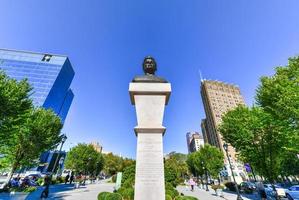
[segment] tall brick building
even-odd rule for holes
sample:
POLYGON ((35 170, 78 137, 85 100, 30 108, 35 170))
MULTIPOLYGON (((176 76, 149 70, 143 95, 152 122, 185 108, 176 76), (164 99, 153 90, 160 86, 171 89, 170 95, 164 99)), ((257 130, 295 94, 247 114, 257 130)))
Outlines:
MULTIPOLYGON (((237 105, 241 104, 246 105, 240 91, 239 87, 234 85, 225 83, 219 81, 205 80, 201 81, 201 94, 206 116, 206 119, 202 119, 201 125, 203 136, 206 142, 221 149, 224 153, 223 146, 224 141, 223 141, 221 133, 217 130, 218 126, 221 122, 221 118, 227 111, 231 110, 237 106, 237 105)), ((234 148, 229 145, 228 152, 232 159, 232 161, 236 161, 235 152, 234 148)))

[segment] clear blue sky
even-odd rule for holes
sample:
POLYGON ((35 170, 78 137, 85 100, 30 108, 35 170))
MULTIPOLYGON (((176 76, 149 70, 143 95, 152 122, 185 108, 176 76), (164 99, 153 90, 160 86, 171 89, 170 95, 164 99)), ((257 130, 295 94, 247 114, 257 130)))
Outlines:
POLYGON ((99 141, 106 151, 111 151, 135 158, 136 140, 133 129, 136 124, 135 109, 130 103, 128 91, 128 84, 135 75, 142 74, 141 65, 144 56, 151 55, 156 58, 158 65, 158 75, 164 77, 172 83, 173 92, 164 117, 164 124, 167 128, 164 140, 164 149, 166 153, 174 150, 180 152, 187 152, 185 137, 186 132, 200 129, 200 121, 205 116, 200 95, 198 71, 200 68, 205 79, 215 79, 239 85, 247 103, 251 105, 254 99, 254 94, 260 76, 272 74, 274 66, 287 64, 287 57, 299 55, 299 0, 293 0, 193 0, 152 0, 148 1, 132 0, 35 0, 18 1, 0 0, 0 47, 68 55, 76 72, 75 78, 72 85, 75 95, 64 129, 69 138, 66 144, 65 149, 79 142, 99 141))

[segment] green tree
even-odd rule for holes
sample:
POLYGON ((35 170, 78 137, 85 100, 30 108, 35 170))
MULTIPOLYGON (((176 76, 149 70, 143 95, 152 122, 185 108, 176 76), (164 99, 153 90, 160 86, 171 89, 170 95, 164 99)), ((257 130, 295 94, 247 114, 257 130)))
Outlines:
POLYGON ((105 174, 110 176, 114 175, 118 172, 120 172, 124 171, 125 168, 134 164, 135 164, 135 160, 129 159, 130 158, 125 158, 112 154, 114 153, 108 153, 110 154, 105 154, 104 157, 105 162, 104 169, 105 174))
POLYGON ((252 108, 239 107, 234 110, 227 113, 222 119, 222 123, 219 129, 225 140, 234 146, 239 153, 241 159, 251 164, 259 174, 265 177, 272 182, 277 179, 280 174, 284 175, 297 173, 289 167, 297 164, 295 155, 299 153, 299 64, 299 57, 290 58, 287 66, 277 67, 274 76, 262 77, 261 82, 257 90, 256 97, 256 105, 252 108))
POLYGON ((42 108, 34 108, 29 112, 22 116, 22 122, 17 125, 7 141, 6 145, 1 147, 1 151, 5 156, 6 161, 11 164, 11 175, 19 168, 33 166, 31 165, 38 164, 34 161, 36 161, 42 152, 52 149, 54 149, 61 140, 60 132, 62 125, 59 117, 50 110, 46 110, 42 108))
POLYGON ((103 168, 104 164, 104 159, 101 153, 97 152, 91 144, 88 144, 80 143, 69 151, 66 158, 65 165, 66 168, 76 171, 78 173, 82 173, 86 175, 98 175, 103 168))
POLYGON ((187 163, 190 170, 194 176, 201 176, 205 174, 205 170, 207 170, 209 174, 213 177, 218 177, 219 172, 220 172, 223 167, 223 163, 224 157, 223 153, 217 148, 213 146, 207 144, 202 147, 199 151, 195 152, 192 153, 188 155, 187 163))
POLYGON ((299 55, 298 57, 290 58, 287 66, 276 67, 275 73, 273 76, 265 77, 261 77, 261 83, 257 90, 256 99, 257 104, 265 110, 265 112, 269 113, 277 120, 286 122, 282 124, 287 131, 290 132, 288 142, 285 147, 291 151, 299 153, 299 88, 299 55))
POLYGON ((187 175, 188 173, 188 167, 186 162, 187 158, 187 155, 185 154, 173 152, 171 153, 170 153, 168 158, 166 159, 165 160, 164 167, 165 165, 165 171, 173 172, 175 175, 175 179, 177 184, 178 183, 182 181, 186 174, 187 175))
POLYGON ((195 162, 196 158, 197 158, 201 155, 200 154, 199 152, 194 152, 190 154, 189 153, 186 161, 186 162, 189 170, 192 175, 198 177, 196 176, 200 176, 204 175, 204 172, 203 167, 200 162, 199 165, 197 165, 198 163, 195 162))
POLYGON ((296 153, 291 152, 287 152, 282 156, 281 165, 281 175, 284 176, 293 176, 296 180, 297 178, 295 177, 299 175, 299 159, 296 154, 296 153))
POLYGON ((32 109, 32 102, 29 97, 32 90, 31 86, 28 84, 27 80, 17 81, 8 77, 3 71, 0 71, 0 139, 1 137, 0 144, 0 148, 7 146, 7 142, 10 138, 12 134, 16 131, 17 125, 22 120, 22 116, 32 109))
POLYGON ((5 156, 1 161, 1 166, 8 166, 12 169, 9 178, 10 179, 15 170, 22 167, 28 167, 35 163, 41 153, 47 150, 52 149, 59 143, 61 139, 59 134, 62 127, 60 119, 52 111, 41 108, 34 108, 30 97, 32 89, 27 80, 17 81, 8 77, 2 72, 0 72, 0 139, 1 137, 0 146, 0 153, 5 156))
POLYGON ((290 132, 289 132, 283 128, 283 121, 274 119, 272 115, 264 111, 262 108, 258 107, 249 108, 242 106, 238 106, 237 108, 225 114, 222 118, 222 122, 219 129, 225 141, 231 144, 239 154, 241 159, 245 162, 250 163, 259 174, 265 177, 272 182, 277 179, 277 178, 280 173, 280 166, 281 156, 285 152, 285 147, 288 142, 290 132))

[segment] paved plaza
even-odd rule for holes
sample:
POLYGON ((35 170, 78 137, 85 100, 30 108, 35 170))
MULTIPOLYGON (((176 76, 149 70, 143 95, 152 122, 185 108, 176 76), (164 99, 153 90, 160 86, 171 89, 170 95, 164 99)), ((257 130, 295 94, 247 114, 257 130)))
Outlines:
MULTIPOLYGON (((115 184, 111 183, 99 182, 100 183, 88 184, 85 186, 80 186, 80 188, 76 189, 74 189, 74 185, 72 184, 68 184, 64 185, 64 184, 55 185, 50 187, 50 194, 48 200, 53 200, 51 199, 60 200, 84 200, 82 199, 91 200, 96 200, 99 193, 105 191, 112 192, 115 184)), ((39 189, 29 195, 21 195, 11 196, 8 194, 0 194, 0 200, 38 200, 43 189, 41 186, 39 189)))

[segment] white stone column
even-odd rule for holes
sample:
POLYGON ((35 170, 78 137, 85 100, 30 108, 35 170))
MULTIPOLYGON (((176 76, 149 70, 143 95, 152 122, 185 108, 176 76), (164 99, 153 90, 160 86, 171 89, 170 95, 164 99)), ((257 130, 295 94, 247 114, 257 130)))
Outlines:
POLYGON ((134 130, 137 137, 136 173, 135 176, 135 193, 134 200, 165 200, 164 170, 163 153, 163 136, 166 129, 162 125, 165 105, 167 105, 171 91, 171 87, 170 83, 141 83, 130 83, 129 90, 132 104, 135 105, 137 117, 137 125, 134 130))

